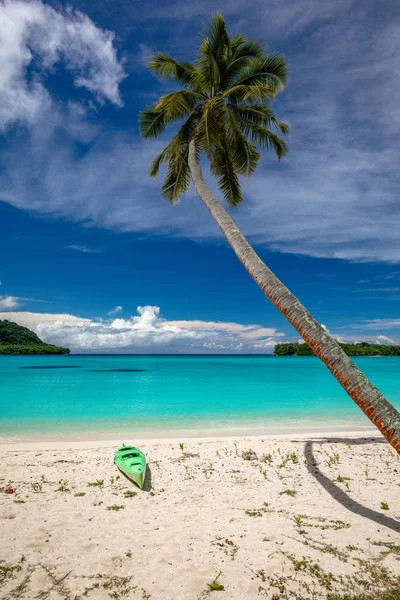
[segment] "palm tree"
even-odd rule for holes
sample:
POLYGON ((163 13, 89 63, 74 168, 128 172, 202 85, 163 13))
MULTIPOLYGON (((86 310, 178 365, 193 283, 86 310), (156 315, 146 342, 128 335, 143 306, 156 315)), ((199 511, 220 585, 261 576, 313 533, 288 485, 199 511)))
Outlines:
POLYGON ((273 148, 279 160, 287 153, 287 143, 282 137, 288 134, 289 127, 277 118, 270 107, 270 101, 286 86, 288 66, 283 55, 276 53, 266 53, 259 41, 245 38, 241 35, 229 37, 223 17, 218 14, 213 17, 200 45, 198 55, 194 62, 180 62, 161 52, 156 52, 149 61, 150 70, 158 76, 170 79, 183 88, 162 96, 158 101, 141 112, 139 120, 141 133, 144 138, 157 138, 169 124, 185 120, 167 147, 152 161, 149 174, 155 178, 162 163, 167 163, 167 171, 161 194, 174 205, 186 191, 192 180, 200 198, 212 215, 238 258, 264 293, 294 327, 315 353, 325 364, 349 395, 394 447, 400 454, 400 414, 362 373, 329 334, 260 259, 224 208, 211 192, 204 180, 200 164, 201 155, 205 155, 209 162, 211 171, 217 178, 219 188, 229 206, 235 207, 243 200, 238 176, 252 175, 261 160, 258 148, 273 148))

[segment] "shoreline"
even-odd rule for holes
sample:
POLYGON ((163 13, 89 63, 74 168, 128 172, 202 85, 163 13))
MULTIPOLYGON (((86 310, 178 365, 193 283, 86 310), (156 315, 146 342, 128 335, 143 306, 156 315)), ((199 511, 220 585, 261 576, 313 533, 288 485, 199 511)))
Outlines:
POLYGON ((28 451, 37 450, 79 450, 101 448, 111 448, 129 440, 137 446, 167 445, 175 442, 200 444, 210 442, 226 442, 231 443, 235 440, 260 442, 267 441, 290 441, 293 437, 297 441, 337 439, 341 440, 350 439, 354 440, 367 439, 372 440, 384 438, 376 428, 372 427, 358 428, 336 428, 328 427, 324 429, 310 428, 306 430, 302 428, 287 428, 283 431, 278 430, 261 432, 248 429, 228 430, 212 430, 200 432, 196 430, 171 431, 157 432, 149 432, 145 436, 142 431, 138 437, 124 435, 119 437, 113 434, 108 437, 102 437, 95 434, 91 437, 84 436, 84 438, 70 437, 66 439, 54 438, 43 438, 39 441, 34 439, 24 440, 12 438, 0 438, 0 451, 14 450, 19 451, 24 450, 28 451))

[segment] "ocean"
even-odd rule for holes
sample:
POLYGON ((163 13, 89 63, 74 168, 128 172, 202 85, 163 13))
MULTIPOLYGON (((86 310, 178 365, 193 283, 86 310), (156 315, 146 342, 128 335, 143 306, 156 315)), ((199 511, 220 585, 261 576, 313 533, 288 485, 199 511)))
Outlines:
MULTIPOLYGON (((237 356, 74 355, 64 356, 0 356, 0 439, 26 440, 31 439, 91 439, 127 436, 157 437, 164 434, 211 435, 215 432, 280 433, 287 431, 323 431, 360 430, 370 428, 371 424, 319 360, 314 357, 237 356)), ((362 358, 354 359, 360 368, 395 406, 400 410, 400 357, 362 358)))

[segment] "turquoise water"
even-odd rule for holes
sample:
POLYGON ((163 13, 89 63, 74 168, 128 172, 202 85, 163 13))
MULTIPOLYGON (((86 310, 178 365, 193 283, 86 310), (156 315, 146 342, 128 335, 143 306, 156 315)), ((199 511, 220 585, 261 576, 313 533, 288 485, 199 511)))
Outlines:
MULTIPOLYGON (((370 424, 318 359, 313 357, 223 356, 87 356, 71 355, 67 356, 0 356, 0 438, 29 438, 34 435, 55 437, 74 435, 83 438, 91 433, 111 436, 124 431, 131 431, 156 434, 162 430, 207 431, 214 429, 248 428, 255 427, 273 431, 283 428, 354 426, 362 428, 370 424)), ((400 409, 400 357, 358 358, 355 362, 391 402, 400 409)))

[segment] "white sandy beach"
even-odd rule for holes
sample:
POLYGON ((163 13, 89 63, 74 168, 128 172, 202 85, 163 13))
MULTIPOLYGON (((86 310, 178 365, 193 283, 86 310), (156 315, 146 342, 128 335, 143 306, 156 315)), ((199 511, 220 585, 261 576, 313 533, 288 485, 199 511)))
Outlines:
POLYGON ((134 440, 146 454, 150 466, 145 490, 139 491, 113 466, 113 452, 121 441, 15 443, 1 444, 0 502, 1 506, 0 598, 67 600, 123 598, 162 600, 193 600, 216 594, 218 598, 241 599, 325 598, 329 592, 363 591, 369 594, 390 584, 400 572, 400 459, 383 439, 373 432, 369 438, 359 433, 282 435, 249 438, 134 440), (245 460, 241 453, 250 449, 256 453, 257 459, 245 460), (210 590, 213 581, 225 589, 210 590))

